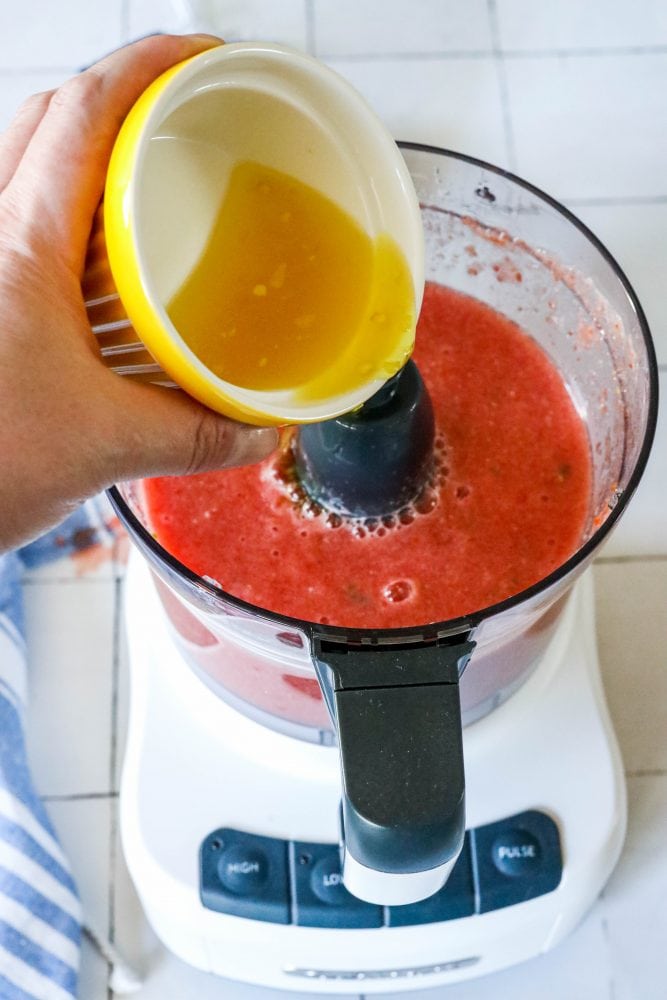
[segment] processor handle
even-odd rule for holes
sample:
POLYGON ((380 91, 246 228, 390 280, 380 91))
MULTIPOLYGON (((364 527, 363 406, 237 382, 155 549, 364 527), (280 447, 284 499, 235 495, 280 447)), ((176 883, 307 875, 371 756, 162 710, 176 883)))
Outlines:
POLYGON ((377 904, 394 905, 418 901, 435 893, 445 882, 461 849, 465 828, 464 783, 461 719, 458 681, 475 645, 468 635, 458 636, 428 645, 354 646, 316 639, 316 668, 324 696, 336 727, 341 757, 342 791, 343 877, 346 887, 358 897, 377 904))

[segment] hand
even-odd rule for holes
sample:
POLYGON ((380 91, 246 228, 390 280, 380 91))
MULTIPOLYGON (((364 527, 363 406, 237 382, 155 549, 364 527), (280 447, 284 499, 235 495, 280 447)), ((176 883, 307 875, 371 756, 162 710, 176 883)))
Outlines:
POLYGON ((274 429, 250 428, 219 416, 179 391, 134 383, 109 371, 103 363, 85 311, 80 282, 93 218, 101 197, 110 153, 121 123, 135 101, 152 80, 174 63, 220 43, 213 36, 151 37, 117 51, 52 92, 37 95, 26 101, 0 142, 0 553, 59 522, 81 501, 117 481, 149 475, 189 473, 259 461, 275 448, 278 438, 274 429))

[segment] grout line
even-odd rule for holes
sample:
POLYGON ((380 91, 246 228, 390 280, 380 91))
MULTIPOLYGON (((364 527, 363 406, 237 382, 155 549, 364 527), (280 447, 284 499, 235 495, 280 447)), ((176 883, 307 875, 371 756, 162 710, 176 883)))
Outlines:
POLYGON ((122 580, 117 578, 114 582, 114 598, 112 637, 112 680, 111 703, 111 743, 109 763, 109 787, 117 791, 116 781, 118 757, 118 720, 120 651, 122 628, 122 580))
POLYGON ((110 827, 109 860, 109 886, 108 909, 108 931, 110 943, 114 944, 116 931, 115 921, 116 917, 116 875, 118 820, 118 811, 117 804, 113 803, 111 808, 110 827))
POLYGON ((660 45, 610 46, 592 46, 573 49, 564 48, 510 49, 503 49, 504 56, 511 59, 538 58, 600 57, 650 55, 667 55, 667 45, 659 44, 660 45))
POLYGON ((491 59, 495 53, 490 49, 472 49, 470 50, 444 51, 398 51, 357 53, 343 52, 318 52, 318 59, 345 62, 352 62, 367 61, 371 62, 384 61, 427 61, 473 59, 491 59))
POLYGON ((76 801, 99 800, 112 800, 118 798, 118 791, 109 791, 107 792, 91 792, 75 793, 53 794, 46 794, 39 796, 43 802, 61 802, 76 801))
MULTIPOLYGON (((504 60, 539 59, 555 59, 562 58, 651 55, 667 55, 667 45, 645 46, 628 46, 600 48, 514 50, 504 48, 499 44, 492 49, 406 51, 366 52, 320 52, 317 58, 345 62, 395 60, 441 60, 484 59, 500 55, 504 60)), ((0 67, 0 77, 6 77, 36 74, 61 73, 71 76, 78 72, 78 67, 58 65, 39 66, 0 67)), ((314 0, 304 0, 308 51, 314 54, 316 49, 314 25, 314 0)), ((124 0, 121 11, 123 37, 129 36, 129 0, 124 0)), ((495 8, 495 0, 487 0, 489 7, 495 8)))
MULTIPOLYGON (((112 685, 111 708, 111 745, 109 763, 109 783, 111 788, 116 788, 116 782, 118 747, 118 700, 121 634, 122 628, 122 579, 116 578, 114 585, 114 602, 112 648, 112 685)), ((112 802, 110 819, 109 862, 108 931, 109 939, 113 945, 116 935, 116 872, 118 828, 118 809, 117 802, 112 802)), ((107 1000, 113 1000, 113 992, 109 984, 107 1000)), ((113 798, 118 799, 118 790, 113 798)))
POLYGON ((33 587, 50 586, 55 584, 60 585, 94 585, 98 586, 103 584, 107 585, 116 581, 117 576, 114 574, 108 577, 95 576, 88 577, 84 575, 71 577, 52 576, 44 577, 33 577, 27 576, 22 579, 22 586, 33 587))
POLYGON ((487 13, 490 26, 494 59, 500 95, 507 161, 511 171, 517 172, 517 159, 516 148, 512 118, 508 83, 504 58, 500 40, 500 33, 496 0, 487 0, 487 13))
POLYGON ((599 897, 601 903, 603 904, 600 916, 600 925, 605 948, 607 955, 607 966, 609 971, 608 990, 609 1000, 614 1000, 615 994, 615 990, 613 974, 611 970, 613 968, 611 948, 611 941, 607 917, 604 914, 604 905, 605 897, 603 888, 599 897))
MULTIPOLYGON (((108 922, 108 939, 113 946, 115 942, 116 896, 116 866, 117 816, 118 810, 116 804, 112 804, 109 829, 110 833, 109 846, 109 869, 108 922)), ((116 995, 111 984, 112 964, 108 961, 107 1000, 113 1000, 116 995)))
POLYGON ((648 205, 652 205, 667 204, 667 195, 643 195, 633 196, 629 195, 627 196, 593 197, 585 197, 581 198, 575 197, 567 199, 567 205, 577 207, 583 206, 588 207, 604 207, 648 205))
POLYGON ((644 555, 638 554, 636 555, 608 556, 597 557, 594 561, 594 565, 623 565, 646 562, 653 563, 660 563, 667 562, 667 554, 646 554, 644 555))
MULTIPOLYGON (((629 46, 569 49, 543 49, 521 50, 504 49, 500 41, 496 17, 492 22, 493 45, 491 49, 471 49, 414 51, 350 52, 320 52, 317 58, 345 62, 395 60, 417 60, 421 61, 430 60, 484 59, 499 55, 505 60, 543 59, 548 60, 571 58, 653 55, 667 55, 667 45, 649 46, 629 46)), ((495 0, 487 0, 490 15, 495 7, 495 0)), ((304 0, 308 9, 313 0, 304 0)))
POLYGON ((304 0, 306 35, 306 48, 308 53, 314 57, 316 54, 316 44, 315 15, 314 0, 304 0))

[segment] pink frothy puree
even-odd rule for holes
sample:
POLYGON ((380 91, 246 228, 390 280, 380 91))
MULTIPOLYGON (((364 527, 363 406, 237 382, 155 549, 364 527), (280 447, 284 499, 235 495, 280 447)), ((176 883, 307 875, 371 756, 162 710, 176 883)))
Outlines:
POLYGON ((474 298, 428 283, 418 327, 415 358, 434 404, 438 445, 433 481, 414 507, 381 521, 344 523, 292 500, 275 457, 256 467, 186 477, 159 478, 146 482, 146 498, 152 527, 160 543, 194 572, 214 578, 225 590, 253 604, 283 614, 347 627, 380 628, 411 626, 460 616, 501 601, 533 584, 563 563, 580 545, 589 513, 591 470, 588 437, 560 375, 539 346, 517 326, 474 298))

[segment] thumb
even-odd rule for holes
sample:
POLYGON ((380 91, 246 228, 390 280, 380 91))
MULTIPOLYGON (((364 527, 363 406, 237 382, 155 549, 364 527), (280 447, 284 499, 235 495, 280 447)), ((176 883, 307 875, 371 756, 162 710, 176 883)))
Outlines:
POLYGON ((228 419, 203 406, 181 391, 134 383, 114 376, 123 395, 116 410, 120 417, 115 429, 114 474, 120 480, 159 475, 190 474, 256 463, 267 457, 278 446, 279 436, 275 428, 254 427, 228 419))

